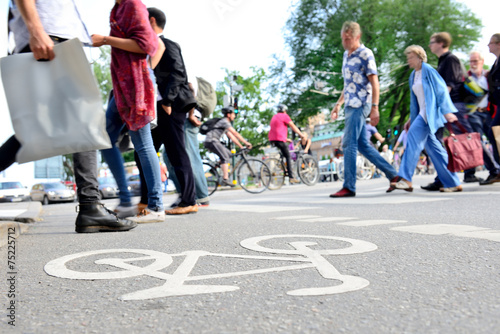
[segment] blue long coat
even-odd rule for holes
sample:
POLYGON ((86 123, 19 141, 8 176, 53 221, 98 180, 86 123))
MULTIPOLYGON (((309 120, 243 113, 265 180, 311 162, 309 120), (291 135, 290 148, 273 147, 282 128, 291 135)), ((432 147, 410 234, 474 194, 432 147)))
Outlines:
MULTIPOLYGON (((422 80, 425 99, 427 120, 431 133, 435 133, 440 127, 443 127, 446 122, 444 115, 451 112, 455 113, 458 111, 451 100, 446 83, 437 71, 427 63, 423 62, 422 65, 422 80)), ((420 110, 418 103, 417 98, 412 89, 415 75, 415 71, 412 71, 409 81, 411 94, 410 113, 411 122, 413 122, 419 114, 420 110)))

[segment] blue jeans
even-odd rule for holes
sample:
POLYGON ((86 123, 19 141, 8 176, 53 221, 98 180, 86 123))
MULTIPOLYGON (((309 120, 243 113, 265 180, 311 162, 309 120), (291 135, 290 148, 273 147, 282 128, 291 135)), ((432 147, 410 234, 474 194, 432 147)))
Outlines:
POLYGON ((345 107, 345 125, 343 142, 344 160, 344 183, 343 187, 355 192, 357 168, 357 154, 358 150, 363 155, 379 169, 385 173, 386 177, 390 180, 396 176, 397 172, 380 154, 370 143, 366 136, 365 121, 370 112, 370 106, 366 105, 359 108, 345 107))
POLYGON ((460 181, 456 173, 452 173, 447 169, 448 161, 448 156, 446 151, 434 133, 431 133, 429 126, 420 115, 412 123, 408 132, 407 143, 405 152, 403 156, 398 175, 411 182, 421 153, 424 148, 424 146, 435 168, 439 179, 445 188, 460 186, 460 181))
MULTIPOLYGON (((188 120, 185 121, 185 141, 186 151, 189 157, 193 172, 195 185, 196 196, 197 202, 208 202, 209 200, 207 184, 203 168, 203 163, 200 155, 198 138, 199 128, 195 126, 188 120)), ((180 192, 181 187, 175 173, 170 173, 170 178, 173 182, 178 192, 180 192)), ((166 153, 163 157, 168 169, 173 171, 173 168, 166 153)))
MULTIPOLYGON (((141 162, 143 168, 148 190, 148 209, 155 211, 163 210, 163 198, 161 177, 160 166, 151 135, 150 124, 136 131, 129 131, 132 142, 141 162)), ((124 160, 119 149, 115 144, 121 130, 125 126, 120 116, 114 98, 110 100, 106 114, 106 128, 112 144, 112 148, 101 151, 117 183, 119 189, 120 205, 131 205, 131 195, 128 188, 124 166, 124 160)))

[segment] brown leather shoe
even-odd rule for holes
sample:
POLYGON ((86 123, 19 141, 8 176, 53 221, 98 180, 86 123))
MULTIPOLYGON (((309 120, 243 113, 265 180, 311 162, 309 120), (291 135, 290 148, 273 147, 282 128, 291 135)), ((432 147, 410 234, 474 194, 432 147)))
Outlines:
POLYGON ((141 212, 145 209, 147 208, 147 203, 145 204, 140 202, 140 203, 137 204, 137 212, 141 212))
POLYGON ((165 210, 165 213, 168 215, 175 215, 190 214, 197 213, 198 211, 198 205, 196 204, 191 206, 181 207, 179 206, 169 210, 165 210))

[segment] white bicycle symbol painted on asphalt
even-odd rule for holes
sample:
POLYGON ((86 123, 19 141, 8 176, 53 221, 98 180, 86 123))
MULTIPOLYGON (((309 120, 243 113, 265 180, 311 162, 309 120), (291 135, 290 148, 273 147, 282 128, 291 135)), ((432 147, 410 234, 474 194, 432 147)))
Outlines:
POLYGON ((341 283, 326 287, 309 287, 288 291, 287 295, 300 296, 314 296, 335 294, 359 290, 369 285, 369 281, 360 277, 342 274, 323 256, 328 255, 339 255, 358 254, 373 251, 378 248, 375 244, 365 241, 340 237, 307 235, 271 235, 251 238, 241 241, 240 246, 253 251, 276 254, 293 255, 285 257, 212 253, 204 251, 188 251, 176 254, 169 254, 152 250, 134 249, 108 249, 83 252, 65 256, 51 261, 45 265, 44 269, 47 274, 60 278, 90 280, 118 279, 145 276, 157 278, 165 281, 164 285, 130 293, 122 296, 121 300, 141 300, 175 296, 192 295, 221 292, 237 291, 240 287, 229 285, 196 285, 187 283, 240 276, 315 268, 324 279, 340 281, 341 283), (267 268, 203 275, 190 275, 200 259, 208 256, 227 258, 255 260, 264 260, 296 262, 296 264, 267 268), (82 272, 69 269, 67 265, 71 261, 86 257, 114 253, 132 253, 142 255, 138 257, 120 258, 106 257, 93 262, 98 265, 105 265, 120 269, 115 271, 89 272, 82 272), (312 241, 297 241, 287 242, 291 249, 273 249, 262 246, 258 243, 275 239, 295 239, 293 238, 312 239, 322 239, 338 241, 350 244, 347 248, 324 250, 317 250, 309 247, 319 245, 312 241), (171 265, 177 256, 185 258, 172 274, 161 272, 171 265), (150 263, 142 267, 134 264, 142 261, 150 263))

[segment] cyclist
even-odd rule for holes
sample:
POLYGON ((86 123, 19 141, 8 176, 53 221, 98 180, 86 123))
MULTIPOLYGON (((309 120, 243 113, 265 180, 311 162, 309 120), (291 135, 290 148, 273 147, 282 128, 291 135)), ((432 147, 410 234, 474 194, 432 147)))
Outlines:
POLYGON ((304 154, 308 154, 312 142, 310 138, 308 138, 308 134, 305 132, 303 132, 304 136, 299 140, 295 146, 295 150, 303 149, 304 154))
POLYGON ((222 185, 234 187, 234 185, 229 180, 228 169, 228 165, 230 157, 230 152, 227 147, 220 142, 223 133, 241 149, 244 148, 240 141, 248 148, 252 148, 252 144, 247 141, 232 127, 231 123, 235 118, 236 116, 232 107, 222 108, 222 111, 224 117, 217 121, 212 128, 207 132, 204 145, 207 150, 217 155, 220 159, 220 163, 223 176, 222 185))
POLYGON ((293 122, 287 113, 288 109, 286 105, 281 104, 277 106, 277 113, 272 117, 270 125, 270 129, 268 137, 271 144, 279 149, 283 157, 285 157, 287 165, 287 169, 290 183, 299 183, 300 181, 294 177, 292 170, 292 166, 290 154, 287 143, 288 127, 290 127, 294 132, 298 134, 301 139, 305 136, 297 127, 293 122))

